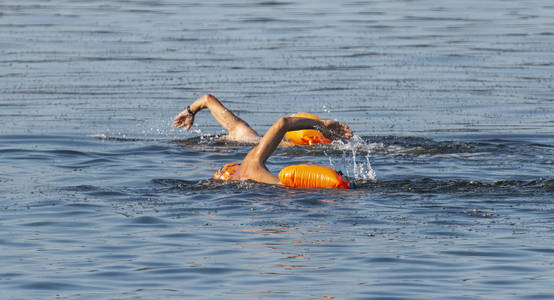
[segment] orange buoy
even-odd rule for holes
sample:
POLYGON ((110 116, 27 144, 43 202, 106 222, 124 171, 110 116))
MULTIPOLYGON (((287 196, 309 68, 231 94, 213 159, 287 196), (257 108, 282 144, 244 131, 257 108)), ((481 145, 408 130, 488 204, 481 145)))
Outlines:
POLYGON ((225 180, 223 181, 229 180, 233 172, 235 167, 239 165, 239 163, 233 162, 234 163, 229 163, 224 166, 220 169, 214 174, 213 179, 220 180, 225 180))
MULTIPOLYGON (((285 135, 288 139, 298 145, 309 145, 325 143, 331 143, 331 140, 327 138, 320 132, 316 130, 312 129, 303 129, 305 130, 288 131, 285 135)), ((301 117, 315 119, 321 119, 315 115, 308 113, 302 112, 295 114, 291 115, 291 117, 301 117)))
POLYGON ((288 186, 298 188, 306 188, 323 187, 338 188, 351 189, 355 187, 352 183, 348 182, 343 176, 332 169, 324 166, 300 164, 301 165, 293 165, 283 168, 280 172, 278 177, 282 184, 288 186))

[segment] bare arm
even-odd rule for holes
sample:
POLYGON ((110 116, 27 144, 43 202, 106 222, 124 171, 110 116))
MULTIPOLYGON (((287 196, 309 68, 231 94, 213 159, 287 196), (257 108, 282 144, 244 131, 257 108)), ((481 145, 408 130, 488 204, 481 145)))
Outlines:
POLYGON ((348 139, 352 136, 352 132, 347 125, 336 121, 312 119, 296 117, 283 117, 273 124, 262 138, 257 146, 250 150, 239 166, 237 171, 232 175, 232 179, 237 180, 253 180, 270 184, 280 184, 279 178, 268 171, 265 165, 267 160, 279 145, 286 132, 291 130, 316 129, 323 133, 327 137, 331 139, 343 138, 348 139))
POLYGON ((255 161, 263 165, 279 145, 285 134, 288 131, 307 129, 315 129, 319 131, 328 138, 333 139, 339 139, 341 138, 348 139, 352 136, 352 132, 347 125, 333 120, 322 120, 297 117, 283 117, 273 124, 260 141, 258 145, 249 152, 243 161, 255 161))
POLYGON ((251 141, 252 139, 259 138, 259 135, 253 130, 250 127, 247 123, 235 115, 228 109, 215 97, 209 94, 207 94, 195 100, 189 107, 191 113, 186 109, 184 110, 176 116, 173 123, 175 127, 180 128, 185 127, 186 131, 190 129, 194 122, 194 117, 196 113, 206 108, 208 108, 217 122, 229 132, 229 139, 236 141, 251 141))

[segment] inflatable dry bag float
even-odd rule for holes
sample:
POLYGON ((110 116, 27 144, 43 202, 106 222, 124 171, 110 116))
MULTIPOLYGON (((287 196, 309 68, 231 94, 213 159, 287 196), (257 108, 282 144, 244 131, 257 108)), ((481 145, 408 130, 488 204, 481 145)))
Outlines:
MULTIPOLYGON (((354 189, 355 185, 344 178, 341 173, 334 170, 328 167, 316 165, 299 164, 301 165, 293 165, 283 168, 278 175, 280 181, 283 185, 295 188, 333 188, 354 189)), ((239 165, 238 163, 234 162, 225 165, 214 174, 213 179, 226 181, 229 180, 235 167, 239 165)))
POLYGON ((318 187, 351 189, 355 188, 355 185, 346 180, 340 173, 330 168, 324 166, 300 164, 301 165, 292 165, 282 169, 278 176, 282 184, 288 186, 296 188, 313 188, 318 187))
MULTIPOLYGON (((331 140, 327 138, 320 132, 316 130, 312 129, 303 129, 305 130, 289 131, 285 134, 285 137, 295 144, 300 145, 305 145, 322 144, 331 143, 331 140)), ((313 119, 321 119, 315 115, 308 113, 302 112, 295 114, 291 115, 291 117, 301 117, 313 119)))

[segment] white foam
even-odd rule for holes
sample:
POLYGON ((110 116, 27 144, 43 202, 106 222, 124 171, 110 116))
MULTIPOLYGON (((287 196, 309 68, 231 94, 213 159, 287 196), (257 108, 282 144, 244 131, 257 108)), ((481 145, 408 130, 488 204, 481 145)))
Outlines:
POLYGON ((329 160, 331 167, 335 169, 340 170, 348 177, 358 180, 373 180, 376 178, 376 174, 371 166, 370 157, 372 147, 377 147, 377 145, 366 143, 361 137, 354 135, 349 141, 345 142, 339 140, 333 141, 332 145, 336 148, 343 151, 341 158, 333 160, 333 158, 326 154, 329 160))

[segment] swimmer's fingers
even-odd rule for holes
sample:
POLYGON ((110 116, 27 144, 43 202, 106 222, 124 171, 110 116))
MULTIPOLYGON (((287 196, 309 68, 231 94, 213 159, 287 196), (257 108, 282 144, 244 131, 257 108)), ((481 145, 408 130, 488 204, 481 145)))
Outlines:
POLYGON ((343 123, 337 121, 331 120, 323 120, 324 123, 327 129, 326 132, 322 132, 325 136, 329 138, 334 140, 337 139, 349 139, 351 138, 353 133, 347 125, 343 123))
POLYGON ((177 115, 174 119, 173 124, 173 125, 178 128, 186 127, 184 128, 188 131, 193 124, 194 122, 194 115, 189 114, 186 110, 177 115))
POLYGON ((345 139, 349 139, 353 136, 353 132, 348 126, 348 125, 341 123, 343 126, 343 135, 345 139))
POLYGON ((183 124, 184 118, 185 117, 182 111, 181 113, 176 116, 173 121, 173 125, 178 128, 180 128, 184 126, 184 122, 183 124))
POLYGON ((347 125, 343 123, 337 122, 337 125, 334 127, 330 129, 338 138, 343 139, 349 139, 351 138, 353 133, 347 125))
POLYGON ((194 115, 188 114, 185 120, 184 121, 184 125, 186 130, 188 131, 190 129, 194 122, 194 115))

